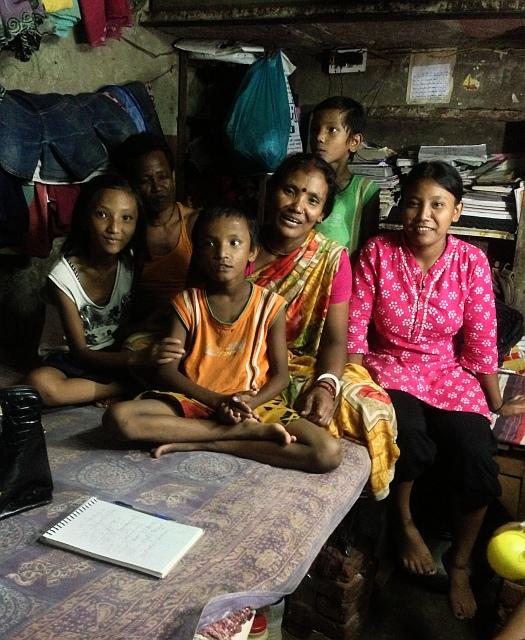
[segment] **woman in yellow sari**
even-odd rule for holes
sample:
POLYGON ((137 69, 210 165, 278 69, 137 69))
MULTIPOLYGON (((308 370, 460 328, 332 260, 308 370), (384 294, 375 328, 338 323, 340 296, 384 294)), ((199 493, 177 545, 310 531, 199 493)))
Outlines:
MULTIPOLYGON (((286 317, 290 385, 285 392, 287 403, 313 422, 328 429, 334 437, 347 437, 368 447, 372 464, 370 488, 377 500, 386 497, 399 452, 395 443, 396 433, 395 417, 389 397, 372 379, 364 367, 346 363, 346 338, 347 324, 346 305, 340 304, 342 279, 351 280, 350 267, 344 275, 344 248, 315 230, 316 225, 327 214, 308 216, 308 193, 316 175, 326 171, 324 162, 309 154, 297 154, 286 159, 270 180, 268 215, 262 234, 261 247, 252 272, 249 276, 252 281, 283 296, 288 302, 286 317), (339 379, 333 390, 337 391, 335 399, 320 381, 331 381, 330 373, 339 379), (307 204, 303 211, 295 204, 300 194, 304 194, 307 204), (345 344, 341 351, 341 336, 345 344)), ((323 210, 330 212, 332 203, 327 199, 323 210)))

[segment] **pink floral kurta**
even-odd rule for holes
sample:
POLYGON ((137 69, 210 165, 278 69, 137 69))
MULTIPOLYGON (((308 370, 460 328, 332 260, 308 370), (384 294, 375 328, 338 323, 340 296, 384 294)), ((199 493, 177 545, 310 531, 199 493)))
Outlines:
POLYGON ((454 411, 468 411, 490 416, 484 394, 474 373, 494 373, 497 368, 496 317, 489 263, 481 250, 453 236, 448 236, 446 249, 425 276, 405 242, 401 231, 372 238, 363 248, 354 272, 353 295, 350 303, 348 345, 348 352, 365 354, 363 362, 376 382, 385 388, 405 391, 434 407, 454 411))

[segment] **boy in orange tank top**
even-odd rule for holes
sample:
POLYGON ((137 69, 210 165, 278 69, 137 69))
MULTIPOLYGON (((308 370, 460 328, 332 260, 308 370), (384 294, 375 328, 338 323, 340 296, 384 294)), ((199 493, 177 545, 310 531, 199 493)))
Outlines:
MULTIPOLYGON (((188 289, 176 295, 172 302, 174 310, 170 336, 184 344, 186 355, 183 360, 174 360, 158 367, 158 380, 163 391, 147 391, 137 400, 113 405, 105 414, 104 423, 126 439, 147 441, 156 444, 154 454, 157 458, 168 452, 194 450, 221 451, 275 465, 311 471, 326 471, 317 467, 317 453, 333 449, 334 441, 327 432, 303 418, 286 405, 280 394, 289 383, 284 311, 285 298, 245 280, 246 266, 257 256, 256 222, 243 212, 227 207, 212 207, 201 212, 194 228, 194 265, 205 287, 188 289), (252 440, 259 441, 254 448, 252 440)), ((339 463, 340 457, 334 454, 332 469, 339 463)))

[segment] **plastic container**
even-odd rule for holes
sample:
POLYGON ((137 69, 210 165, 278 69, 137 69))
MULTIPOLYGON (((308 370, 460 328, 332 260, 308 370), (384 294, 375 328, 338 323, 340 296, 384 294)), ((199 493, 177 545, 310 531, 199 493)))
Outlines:
POLYGON ((268 640, 269 637, 268 632, 268 626, 267 622, 266 617, 263 613, 257 613, 254 617, 248 638, 250 640, 268 640))
POLYGON ((268 615, 268 640, 282 640, 282 625, 285 606, 285 601, 283 597, 277 603, 270 605, 268 615))

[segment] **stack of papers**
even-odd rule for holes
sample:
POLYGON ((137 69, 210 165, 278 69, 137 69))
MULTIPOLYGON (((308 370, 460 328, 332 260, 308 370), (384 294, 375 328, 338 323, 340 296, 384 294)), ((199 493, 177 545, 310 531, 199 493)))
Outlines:
POLYGON ((487 156, 486 143, 474 145, 452 145, 430 146, 421 146, 419 151, 418 158, 419 162, 434 160, 441 160, 455 165, 459 164, 476 167, 481 165, 487 161, 487 156))
POLYGON ((191 59, 210 60, 252 65, 260 56, 264 55, 264 47, 260 46, 229 41, 217 40, 182 39, 177 41, 173 44, 174 48, 188 51, 191 59))
POLYGON ((462 226, 507 231, 513 233, 516 231, 516 223, 517 219, 516 210, 516 204, 513 195, 497 194, 481 191, 474 191, 472 190, 465 193, 463 198, 464 208, 458 225, 462 226))

